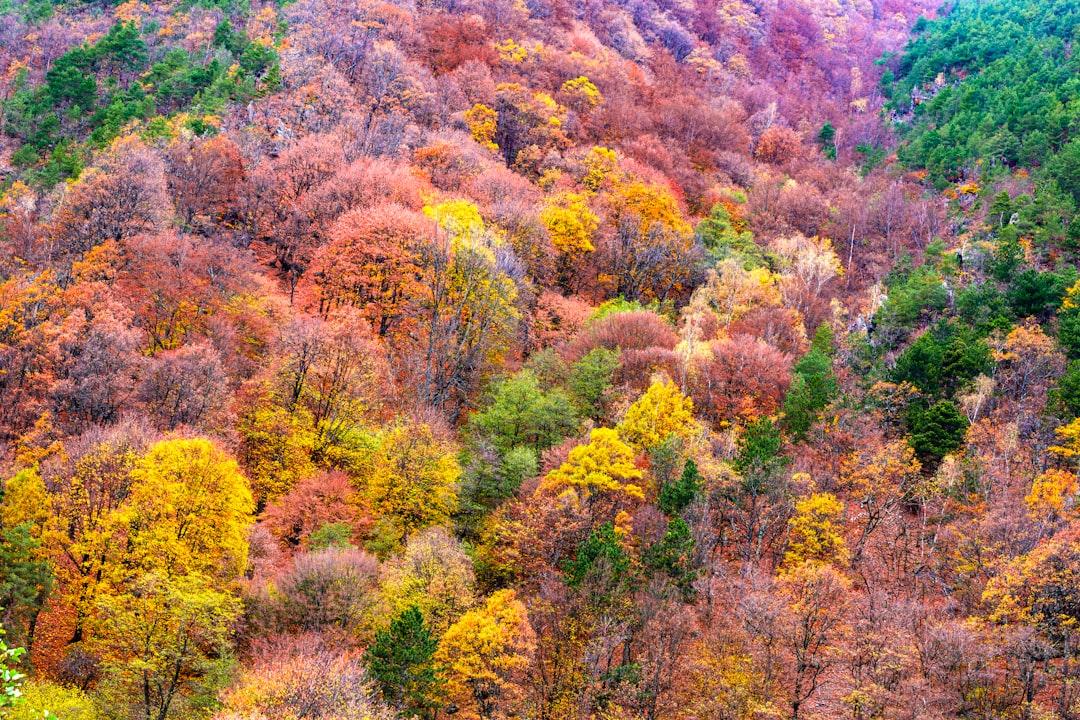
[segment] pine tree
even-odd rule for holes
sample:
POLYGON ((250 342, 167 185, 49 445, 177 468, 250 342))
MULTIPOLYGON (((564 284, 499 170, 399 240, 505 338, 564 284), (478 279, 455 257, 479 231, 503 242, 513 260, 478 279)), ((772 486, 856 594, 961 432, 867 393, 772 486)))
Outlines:
POLYGON ((439 705, 437 692, 442 684, 434 658, 438 645, 417 606, 412 605, 394 619, 388 628, 378 632, 365 657, 368 670, 380 688, 385 700, 402 710, 407 715, 427 720, 434 717, 439 705))

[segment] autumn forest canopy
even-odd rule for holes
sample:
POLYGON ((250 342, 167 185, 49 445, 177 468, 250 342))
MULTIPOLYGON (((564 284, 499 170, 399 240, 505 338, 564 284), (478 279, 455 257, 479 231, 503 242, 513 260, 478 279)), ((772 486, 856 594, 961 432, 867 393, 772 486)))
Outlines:
POLYGON ((1080 720, 1080 0, 482 0, 0 0, 0 718, 36 720, 1080 720))

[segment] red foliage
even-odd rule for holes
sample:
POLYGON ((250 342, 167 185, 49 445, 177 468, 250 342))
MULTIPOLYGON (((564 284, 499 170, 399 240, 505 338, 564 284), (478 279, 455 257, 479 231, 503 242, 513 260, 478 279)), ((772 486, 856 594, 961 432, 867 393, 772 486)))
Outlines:
POLYGON ((714 423, 730 422, 774 414, 778 409, 790 382, 791 357, 774 348, 762 340, 750 336, 736 335, 732 339, 716 341, 711 344, 711 357, 694 363, 691 375, 691 396, 694 401, 696 411, 714 423))

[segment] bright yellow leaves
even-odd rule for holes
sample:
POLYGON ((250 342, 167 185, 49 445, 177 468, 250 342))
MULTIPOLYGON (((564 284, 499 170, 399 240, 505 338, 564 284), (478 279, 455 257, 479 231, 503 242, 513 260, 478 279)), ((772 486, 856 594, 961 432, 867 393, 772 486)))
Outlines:
POLYGON ((569 106, 580 112, 594 109, 603 103, 603 97, 596 85, 583 75, 563 82, 561 90, 566 98, 569 106))
POLYGON ((541 488, 559 493, 566 492, 580 492, 587 498, 602 492, 620 493, 636 499, 644 499, 643 489, 635 481, 642 479, 643 473, 634 463, 635 454, 632 448, 621 440, 617 431, 606 428, 592 430, 589 443, 576 447, 570 451, 568 458, 561 466, 548 474, 541 484, 541 488))
POLYGON ((511 38, 508 38, 500 42, 495 43, 494 47, 501 61, 513 64, 518 64, 525 61, 528 57, 529 53, 527 48, 521 45, 511 38))
POLYGON ((401 424, 386 431, 372 458, 365 489, 372 511, 380 518, 394 520, 401 537, 407 537, 417 530, 436 525, 446 524, 457 508, 457 485, 461 472, 453 448, 436 438, 428 426, 420 424, 401 424))
POLYGON ((693 401, 685 396, 673 382, 667 379, 653 383, 646 391, 627 411, 618 428, 619 434, 625 441, 642 450, 653 448, 673 434, 685 440, 696 434, 699 429, 693 417, 693 401))
POLYGON ((465 613, 447 631, 441 640, 434 659, 444 668, 447 696, 462 708, 462 717, 469 718, 493 717, 496 709, 509 700, 515 689, 514 676, 527 667, 535 642, 524 604, 517 599, 514 590, 500 590, 490 595, 483 607, 465 613))
POLYGON ((455 199, 432 205, 428 205, 423 208, 423 213, 437 224, 439 228, 448 234, 454 247, 465 244, 484 233, 485 224, 477 206, 472 202, 461 199, 455 199))
POLYGON ((499 149, 494 140, 497 128, 498 113, 489 106, 478 103, 465 112, 464 119, 474 140, 490 150, 495 151, 499 149))
POLYGON ((831 493, 814 493, 796 504, 795 514, 788 522, 789 537, 788 546, 783 561, 785 568, 793 568, 807 563, 843 566, 848 562, 849 552, 842 534, 844 522, 844 504, 831 493))
POLYGON ((618 157, 614 150, 600 146, 593 146, 584 159, 584 164, 586 172, 582 182, 585 187, 591 191, 598 191, 604 183, 610 179, 616 178, 618 173, 618 157))
POLYGON ((1036 520, 1062 517, 1080 489, 1080 484, 1077 477, 1074 473, 1058 469, 1050 469, 1036 477, 1025 500, 1030 516, 1036 520))
POLYGON ((222 572, 235 577, 246 569, 248 548, 247 535, 252 519, 253 502, 251 492, 235 461, 207 439, 177 439, 159 441, 137 462, 131 473, 132 484, 126 504, 119 510, 117 519, 122 523, 129 547, 126 556, 144 572, 159 571, 171 575, 197 572, 216 577, 222 572))
POLYGON ((689 235, 692 231, 691 226, 683 219, 677 202, 670 192, 665 188, 635 180, 617 185, 613 191, 611 199, 616 215, 620 217, 633 217, 638 220, 643 235, 647 234, 653 226, 657 225, 684 235, 689 235))
POLYGON ((1074 460, 1080 457, 1080 418, 1077 418, 1068 424, 1062 427, 1057 428, 1056 432, 1062 444, 1049 447, 1050 451, 1066 459, 1074 460))
POLYGON ((599 218, 589 207, 586 196, 578 193, 564 192, 551 197, 540 214, 540 218, 550 234, 553 244, 559 251, 568 255, 580 255, 594 250, 592 238, 599 225, 599 218))

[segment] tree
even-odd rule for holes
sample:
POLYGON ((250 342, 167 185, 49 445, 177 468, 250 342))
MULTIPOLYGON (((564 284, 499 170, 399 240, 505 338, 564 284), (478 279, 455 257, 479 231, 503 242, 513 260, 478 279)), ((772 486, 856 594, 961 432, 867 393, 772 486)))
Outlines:
POLYGON ((577 424, 575 414, 568 397, 559 389, 544 392, 534 372, 523 370, 509 377, 495 382, 490 392, 490 400, 483 409, 470 418, 470 424, 490 438, 497 449, 504 454, 515 447, 528 447, 538 454, 558 443, 575 429, 577 424))
POLYGON ((693 361, 691 379, 691 394, 700 413, 718 426, 776 414, 791 382, 791 358, 760 339, 737 334, 729 339, 713 341, 709 346, 709 354, 693 361))
POLYGON ((92 646, 103 660, 111 676, 145 720, 163 720, 175 714, 181 698, 207 669, 210 660, 227 652, 230 627, 241 611, 241 602, 228 592, 216 589, 210 577, 197 573, 173 576, 150 572, 139 576, 122 590, 99 597, 92 646))
POLYGON ((429 223, 419 214, 394 205, 382 205, 378 207, 352 210, 339 217, 329 230, 329 242, 316 251, 303 281, 312 284, 319 315, 328 317, 342 307, 355 307, 371 325, 377 335, 383 338, 403 322, 409 302, 420 289, 416 279, 420 272, 418 250, 431 230, 429 223))
POLYGON ((788 522, 789 540, 783 561, 784 567, 793 568, 805 563, 818 563, 831 564, 841 567, 847 564, 850 554, 842 534, 844 517, 844 504, 830 493, 815 493, 796 503, 794 516, 788 522))
POLYGON ((393 720, 399 716, 376 698, 377 691, 357 653, 344 653, 308 636, 299 639, 279 637, 260 642, 254 649, 252 660, 241 669, 237 681, 220 695, 224 710, 213 715, 214 720, 236 720, 240 718, 306 718, 310 720, 393 720))
MULTIPOLYGON (((201 573, 209 577, 235 578, 246 570, 248 549, 247 534, 252 518, 253 500, 246 480, 233 460, 208 439, 177 439, 158 441, 133 465, 129 495, 116 512, 116 527, 126 535, 123 563, 131 577, 137 580, 144 573, 160 572, 166 578, 190 573, 201 573)), ((172 589, 161 587, 167 595, 172 589)))
POLYGON ((565 192, 551 197, 540 214, 540 219, 544 224, 556 249, 565 255, 578 257, 595 249, 591 238, 599 226, 599 218, 588 206, 586 198, 583 194, 565 192))
POLYGON ((666 531, 661 540, 648 548, 644 555, 645 562, 654 570, 663 572, 687 601, 693 597, 693 583, 697 576, 697 570, 692 562, 695 544, 689 525, 681 518, 675 517, 669 521, 666 531))
POLYGON ((567 386, 578 409, 580 414, 597 422, 606 415, 607 407, 611 399, 613 378, 614 373, 619 363, 619 352, 605 348, 595 348, 571 366, 567 386))
POLYGON ((801 139, 798 133, 792 129, 780 126, 773 126, 764 131, 759 139, 754 153, 756 157, 766 162, 777 164, 785 163, 796 158, 801 150, 801 139))
POLYGON ((447 698, 458 704, 464 717, 491 720, 498 716, 501 708, 511 711, 517 691, 515 680, 528 663, 535 641, 524 604, 517 599, 513 590, 501 590, 492 594, 481 608, 467 612, 449 628, 440 641, 435 659, 445 666, 447 698))
POLYGON ((425 623, 419 608, 413 604, 392 620, 389 627, 377 632, 374 640, 365 653, 365 663, 372 678, 379 686, 386 702, 422 719, 431 719, 441 703, 439 696, 442 684, 433 658, 439 643, 425 623))
POLYGON ((84 172, 77 182, 68 189, 54 217, 52 235, 59 254, 76 256, 107 240, 121 241, 142 232, 146 232, 162 227, 170 211, 162 161, 135 137, 124 137, 116 141, 100 158, 97 166, 84 172))
POLYGON ((384 565, 381 580, 380 616, 387 623, 411 607, 417 607, 431 631, 437 635, 443 633, 463 613, 476 605, 474 564, 459 542, 444 529, 436 527, 417 533, 409 539, 400 555, 392 558, 384 565))
POLYGON ((699 428, 693 417, 693 401, 682 393, 671 380, 666 379, 653 382, 641 397, 630 406, 617 428, 619 434, 626 442, 641 450, 649 450, 673 435, 685 440, 695 434, 699 428))
POLYGON ((634 465, 634 453, 630 446, 624 443, 615 430, 600 428, 592 431, 588 444, 577 446, 571 450, 566 461, 544 478, 540 486, 542 490, 560 493, 568 492, 591 499, 600 493, 608 492, 633 498, 642 499, 644 495, 642 488, 633 481, 642 479, 644 473, 634 465))
POLYGON ((844 614, 850 583, 832 564, 811 563, 797 565, 780 579, 781 589, 787 600, 789 616, 785 627, 784 644, 793 661, 789 697, 792 720, 799 720, 806 702, 816 694, 830 668, 838 658, 838 637, 844 630, 844 614))
POLYGON ((687 459, 678 480, 662 484, 660 489, 657 503, 660 510, 670 517, 675 517, 692 504, 702 491, 702 485, 701 476, 693 459, 687 459))
POLYGON ((437 222, 441 232, 419 249, 419 288, 410 308, 414 329, 404 341, 404 349, 412 358, 412 376, 418 398, 434 407, 446 409, 451 420, 457 420, 484 368, 497 364, 508 345, 521 314, 515 305, 519 293, 513 278, 518 272, 517 260, 498 236, 486 229, 475 207, 463 200, 427 208, 427 214, 437 222))
POLYGON ((407 538, 417 531, 435 525, 446 525, 458 506, 457 488, 461 470, 451 445, 437 439, 429 426, 417 423, 395 425, 384 432, 365 472, 364 492, 372 511, 381 522, 392 522, 398 539, 407 538))
POLYGON ((837 382, 833 373, 831 355, 817 347, 814 347, 795 364, 790 388, 784 400, 784 427, 796 439, 804 438, 820 413, 833 398, 837 390, 837 382))
POLYGON ((292 564, 274 579, 272 597, 279 605, 279 617, 286 628, 297 628, 307 632, 321 632, 332 638, 336 633, 345 638, 356 633, 373 605, 378 564, 375 558, 356 548, 329 548, 299 553, 293 558, 292 564))
POLYGON ((915 452, 924 464, 934 467, 946 455, 962 446, 969 423, 967 419, 951 401, 943 400, 922 411, 915 409, 912 416, 910 441, 915 452))

